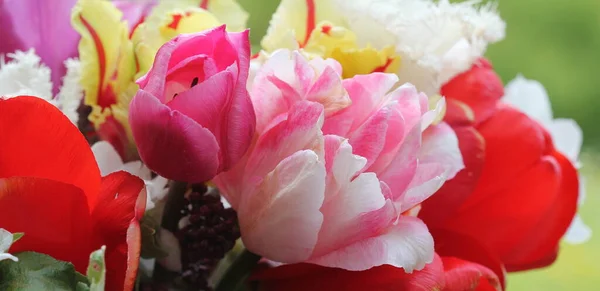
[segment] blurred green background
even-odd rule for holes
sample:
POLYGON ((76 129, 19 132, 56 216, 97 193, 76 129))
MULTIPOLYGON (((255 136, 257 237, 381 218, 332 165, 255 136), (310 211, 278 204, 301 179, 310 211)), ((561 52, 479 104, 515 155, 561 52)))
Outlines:
MULTIPOLYGON (((600 215, 595 212, 600 206, 600 198, 597 194, 600 190, 600 131, 596 128, 600 114, 600 96, 596 88, 600 83, 599 71, 600 65, 600 0, 499 0, 499 12, 507 23, 507 36, 505 40, 490 47, 487 55, 506 84, 520 72, 527 78, 538 80, 544 84, 549 93, 556 117, 567 117, 575 119, 583 129, 585 138, 582 159, 583 166, 582 171, 586 178, 587 200, 581 211, 583 219, 596 232, 590 241, 582 245, 563 245, 558 261, 553 266, 540 270, 511 274, 508 278, 508 291, 567 290, 582 291, 600 290, 600 215)), ((279 0, 237 0, 252 14, 249 22, 253 44, 258 45, 279 0)))

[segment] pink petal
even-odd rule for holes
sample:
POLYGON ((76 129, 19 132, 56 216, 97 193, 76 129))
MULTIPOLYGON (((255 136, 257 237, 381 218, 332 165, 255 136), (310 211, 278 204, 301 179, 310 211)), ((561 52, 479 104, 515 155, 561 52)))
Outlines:
POLYGON ((77 2, 76 0, 1 0, 0 5, 0 49, 0 54, 12 53, 18 50, 26 51, 31 48, 35 49, 36 54, 40 56, 42 62, 50 68, 54 94, 58 93, 62 78, 66 72, 64 61, 68 58, 77 56, 77 46, 80 36, 72 27, 70 22, 71 10, 77 2))
POLYGON ((387 265, 403 268, 406 272, 410 272, 424 268, 426 264, 431 263, 434 258, 434 241, 425 224, 417 218, 404 216, 396 224, 380 235, 356 242, 348 246, 318 258, 311 259, 310 262, 320 265, 330 267, 335 267, 353 271, 359 271, 368 269, 374 266, 387 265))
POLYGON ((424 132, 422 144, 418 156, 419 162, 416 173, 409 186, 407 192, 403 195, 401 203, 401 212, 405 211, 420 203, 432 195, 441 188, 444 182, 454 177, 458 172, 464 168, 464 164, 460 150, 458 146, 458 140, 455 133, 450 126, 445 123, 440 124, 429 128, 424 132))
POLYGON ((300 151, 281 161, 273 171, 267 175, 255 191, 244 196, 239 208, 238 214, 243 242, 248 249, 267 258, 281 262, 290 263, 301 262, 309 257, 317 241, 317 237, 323 221, 323 217, 319 210, 323 202, 325 187, 325 169, 317 154, 309 150, 300 151))
POLYGON ((152 94, 140 89, 131 104, 129 118, 135 140, 141 157, 148 167, 167 179, 191 182, 203 182, 213 178, 216 174, 219 167, 219 146, 214 136, 211 132, 180 112, 173 110, 162 104, 152 94))
POLYGON ((323 157, 323 140, 322 133, 320 129, 323 122, 323 108, 320 104, 309 102, 298 102, 290 110, 288 118, 274 126, 261 135, 254 149, 247 165, 248 176, 253 177, 249 180, 254 180, 259 179, 274 169, 281 160, 300 150, 306 149, 315 151, 319 157, 323 157))
POLYGON ((221 170, 227 170, 234 164, 240 160, 249 147, 254 133, 255 121, 254 111, 246 90, 240 95, 236 95, 235 89, 237 70, 235 66, 231 66, 190 89, 181 93, 167 105, 173 109, 179 111, 214 133, 222 151, 221 170))
MULTIPOLYGON (((196 56, 205 55, 209 58, 214 60, 217 71, 224 70, 235 62, 240 60, 240 72, 245 72, 247 77, 248 65, 242 57, 249 49, 241 47, 239 52, 230 41, 225 30, 225 26, 221 26, 216 28, 193 34, 183 34, 176 37, 162 46, 157 53, 153 66, 148 73, 137 81, 140 87, 154 95, 159 97, 162 102, 166 102, 163 98, 163 92, 165 92, 165 78, 170 70, 191 56, 196 56)), ((235 34, 234 41, 239 42, 239 35, 235 34)))
POLYGON ((388 186, 393 196, 393 201, 398 201, 407 189, 409 185, 416 173, 418 165, 417 157, 421 144, 421 131, 420 127, 414 127, 408 134, 401 147, 396 155, 387 168, 378 173, 379 179, 388 186))
POLYGON ((316 152, 321 158, 323 154, 323 138, 320 130, 323 120, 323 109, 321 105, 310 102, 300 102, 292 107, 288 116, 282 116, 287 119, 278 120, 263 134, 256 137, 251 147, 246 154, 232 169, 217 176, 214 181, 235 210, 238 209, 239 201, 245 189, 252 188, 277 166, 279 162, 298 151, 307 149, 316 152))
POLYGON ((391 225, 397 216, 391 205, 385 198, 380 187, 380 182, 374 173, 364 173, 356 176, 366 163, 365 159, 352 153, 352 148, 347 141, 343 141, 335 153, 331 170, 328 174, 328 180, 325 201, 321 210, 324 216, 324 222, 319 236, 319 240, 313 257, 319 257, 347 246, 357 241, 369 238, 376 235, 391 225))
MULTIPOLYGON (((350 135, 350 140, 355 154, 366 158, 368 162, 365 168, 369 168, 378 158, 385 146, 389 145, 386 141, 388 133, 388 121, 391 117, 392 113, 390 108, 384 108, 375 113, 350 135)), ((398 141, 393 136, 398 136, 398 132, 389 132, 390 134, 389 138, 393 141, 398 141)), ((404 129, 400 128, 400 133, 404 129)), ((398 129, 396 126, 394 129, 398 129)), ((395 144, 394 147, 398 147, 395 144)))
POLYGON ((157 0, 144 0, 132 1, 120 0, 116 0, 112 2, 117 8, 123 12, 123 17, 128 23, 131 34, 137 26, 144 21, 145 17, 150 13, 153 7, 157 4, 157 0))
POLYGON ((343 81, 343 85, 350 97, 352 105, 343 110, 336 115, 328 118, 322 130, 327 134, 334 134, 342 136, 346 136, 353 130, 365 122, 373 112, 381 106, 388 91, 394 86, 398 79, 395 75, 375 73, 367 75, 358 75, 352 78, 343 81))
POLYGON ((321 59, 314 59, 309 62, 303 55, 296 51, 280 50, 275 52, 261 68, 254 79, 251 94, 259 118, 258 123, 258 129, 260 133, 277 115, 285 114, 294 103, 304 100, 317 102, 324 106, 325 115, 329 116, 346 107, 350 104, 350 100, 342 84, 341 76, 337 72, 339 65, 336 61, 327 62, 321 59))

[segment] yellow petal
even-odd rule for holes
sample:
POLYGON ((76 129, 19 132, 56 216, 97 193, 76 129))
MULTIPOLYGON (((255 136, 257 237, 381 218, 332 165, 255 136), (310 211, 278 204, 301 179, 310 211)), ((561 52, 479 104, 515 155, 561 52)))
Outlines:
POLYGON ((227 31, 241 31, 247 28, 247 21, 250 15, 234 0, 202 0, 200 3, 200 7, 206 9, 214 15, 221 22, 227 24, 227 31))
POLYGON ((128 37, 128 28, 127 23, 121 20, 122 14, 110 1, 102 0, 80 0, 73 9, 72 16, 72 24, 76 31, 80 33, 82 38, 79 44, 79 57, 82 64, 82 84, 85 94, 84 103, 92 107, 92 112, 89 117, 96 127, 103 123, 106 117, 111 114, 111 108, 119 102, 119 97, 132 83, 136 68, 132 44, 128 37))
POLYGON ((219 26, 221 23, 214 15, 207 11, 202 9, 189 9, 191 10, 181 13, 174 12, 170 14, 168 21, 162 23, 159 29, 164 42, 165 43, 176 36, 183 33, 192 33, 201 31, 219 26))
POLYGON ((361 74, 368 74, 374 72, 378 72, 393 73, 397 72, 400 66, 400 56, 396 54, 394 48, 390 46, 380 50, 370 47, 359 49, 344 49, 336 48, 332 53, 331 57, 340 62, 343 68, 343 78, 349 78, 361 74))
POLYGON ((147 72, 151 67, 155 56, 159 48, 174 37, 180 34, 198 32, 221 25, 221 22, 211 13, 206 10, 192 6, 182 9, 169 6, 164 7, 168 10, 159 9, 155 9, 149 16, 146 21, 139 26, 135 31, 132 38, 139 67, 139 71, 135 78, 138 78, 147 72))
POLYGON ((311 33, 316 28, 317 24, 323 21, 328 21, 334 24, 341 24, 342 20, 341 16, 335 8, 331 0, 282 0, 272 18, 266 35, 261 42, 262 48, 270 52, 282 47, 278 46, 282 43, 288 44, 293 41, 304 47, 307 43, 311 33))
POLYGON ((313 30, 304 50, 311 54, 315 54, 324 58, 328 58, 332 57, 332 54, 335 49, 346 50, 356 49, 357 47, 355 34, 343 27, 337 26, 330 22, 325 21, 318 24, 314 30, 313 30))

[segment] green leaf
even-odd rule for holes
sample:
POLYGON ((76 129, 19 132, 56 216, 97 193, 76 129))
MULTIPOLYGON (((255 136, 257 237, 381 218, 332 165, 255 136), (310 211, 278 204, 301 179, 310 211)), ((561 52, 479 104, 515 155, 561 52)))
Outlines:
POLYGON ((13 233, 13 240, 12 242, 13 244, 24 236, 24 233, 13 233))
POLYGON ((228 269, 220 280, 215 289, 215 291, 248 291, 253 289, 247 284, 247 279, 249 275, 254 268, 261 257, 248 251, 249 250, 244 250, 233 263, 228 269))
POLYGON ((156 208, 146 212, 141 222, 142 243, 141 252, 141 257, 146 259, 153 258, 163 258, 169 254, 161 248, 158 242, 158 231, 157 231, 160 227, 160 223, 157 217, 156 208))
POLYGON ((29 290, 33 291, 42 290, 65 291, 67 290, 84 291, 82 284, 86 286, 88 283, 86 278, 75 270, 74 266, 70 263, 57 260, 47 255, 33 252, 23 252, 15 255, 20 259, 18 263, 6 260, 0 262, 0 290, 12 291, 13 290, 29 290))
POLYGON ((105 257, 106 246, 102 246, 100 249, 95 251, 90 254, 90 258, 87 270, 87 279, 91 282, 89 289, 91 291, 104 291, 105 287, 106 270, 105 257))

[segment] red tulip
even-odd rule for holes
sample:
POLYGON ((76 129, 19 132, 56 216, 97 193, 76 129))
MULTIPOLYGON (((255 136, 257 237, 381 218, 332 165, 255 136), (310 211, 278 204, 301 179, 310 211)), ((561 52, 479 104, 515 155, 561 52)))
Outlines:
MULTIPOLYGON (((435 255, 434 261, 423 269, 412 273, 407 273, 402 269, 387 265, 372 268, 365 271, 352 271, 307 264, 296 264, 286 265, 274 268, 262 268, 254 273, 250 280, 258 282, 260 291, 275 291, 284 290, 288 291, 301 290, 322 291, 335 290, 358 291, 370 290, 375 291, 395 290, 410 291, 429 291, 433 290, 446 291, 491 291, 502 290, 503 282, 503 272, 500 262, 495 260, 482 246, 464 236, 448 233, 439 233, 451 239, 453 245, 459 245, 472 250, 475 255, 469 257, 477 261, 477 263, 450 256, 444 256, 439 253, 435 255)), ((438 251, 445 252, 444 246, 440 246, 438 251)))
POLYGON ((6 100, 0 99, 0 180, 0 226, 11 232, 22 232, 26 235, 11 246, 11 253, 33 251, 49 255, 57 259, 73 263, 78 272, 85 273, 90 253, 105 244, 107 269, 106 290, 133 290, 139 261, 141 238, 139 222, 144 212, 146 200, 144 182, 136 177, 124 172, 118 172, 102 178, 91 150, 85 139, 74 125, 54 106, 39 98, 22 96, 6 100))
MULTIPOLYGON (((579 184, 576 170, 570 161, 556 150, 548 133, 543 126, 512 107, 498 102, 503 94, 502 83, 487 62, 483 61, 474 65, 472 69, 456 77, 441 89, 448 102, 448 113, 445 120, 451 124, 457 133, 466 168, 423 205, 420 216, 430 228, 436 228, 468 235, 483 244, 511 271, 547 266, 555 260, 559 241, 566 231, 576 211, 579 184)), ((465 252, 464 246, 458 245, 447 250, 448 254, 465 252)), ((443 238, 434 236, 437 245, 445 242, 443 238)))

